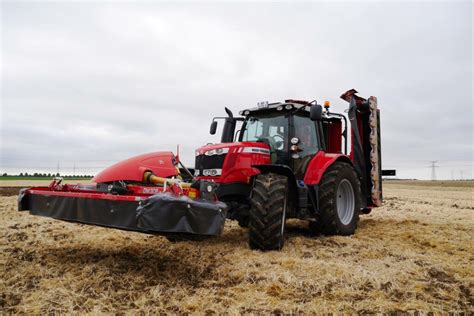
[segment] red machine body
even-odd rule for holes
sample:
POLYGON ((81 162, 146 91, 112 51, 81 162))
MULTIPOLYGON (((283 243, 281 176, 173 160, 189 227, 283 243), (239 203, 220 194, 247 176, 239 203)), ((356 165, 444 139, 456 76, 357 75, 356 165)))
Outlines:
POLYGON ((228 150, 224 161, 223 162, 221 174, 216 176, 199 174, 195 174, 197 180, 212 180, 216 182, 225 184, 238 182, 249 183, 251 178, 260 172, 257 168, 251 167, 255 165, 270 164, 270 151, 269 146, 263 143, 253 142, 234 142, 236 143, 213 144, 206 145, 197 149, 196 152, 196 156, 205 155, 211 151, 224 150, 228 150))
POLYGON ((105 183, 117 181, 129 181, 142 182, 144 173, 147 171, 152 171, 155 175, 166 178, 178 176, 178 172, 176 168, 176 158, 172 152, 153 152, 151 153, 143 154, 119 162, 105 169, 96 175, 91 181, 95 183, 105 183))
MULTIPOLYGON (((271 163, 270 152, 259 152, 258 149, 264 149, 269 150, 268 146, 262 143, 252 142, 237 142, 226 144, 211 144, 201 147, 196 150, 196 155, 203 154, 208 151, 226 148, 230 149, 223 163, 222 172, 219 176, 209 176, 198 175, 196 179, 211 180, 221 184, 239 183, 249 183, 252 177, 262 172, 253 166, 258 165, 265 165, 271 163)), ((304 183, 310 185, 317 185, 320 181, 323 174, 335 161, 341 160, 350 162, 350 156, 339 153, 327 153, 324 151, 319 151, 312 159, 308 166, 308 171, 304 178, 304 183)))

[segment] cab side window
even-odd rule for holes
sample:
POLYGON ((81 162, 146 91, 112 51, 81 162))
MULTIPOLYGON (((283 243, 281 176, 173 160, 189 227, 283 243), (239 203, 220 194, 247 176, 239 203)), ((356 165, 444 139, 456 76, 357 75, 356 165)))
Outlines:
POLYGON ((298 154, 303 157, 316 154, 319 150, 317 134, 316 128, 316 124, 307 117, 298 116, 294 116, 295 137, 299 138, 300 141, 299 146, 302 151, 298 154))

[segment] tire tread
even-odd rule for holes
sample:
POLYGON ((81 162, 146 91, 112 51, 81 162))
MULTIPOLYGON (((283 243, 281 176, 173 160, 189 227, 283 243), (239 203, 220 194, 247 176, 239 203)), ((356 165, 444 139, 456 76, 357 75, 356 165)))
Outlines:
POLYGON ((256 249, 265 251, 270 250, 279 250, 283 247, 284 241, 284 234, 281 233, 281 228, 283 217, 285 198, 287 191, 287 178, 276 174, 271 173, 258 175, 255 181, 252 193, 249 227, 249 245, 251 249, 256 249))

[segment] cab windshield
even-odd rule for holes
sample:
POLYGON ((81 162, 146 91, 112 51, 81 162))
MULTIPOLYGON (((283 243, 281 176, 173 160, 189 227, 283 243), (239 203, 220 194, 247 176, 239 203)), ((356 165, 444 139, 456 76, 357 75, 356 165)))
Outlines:
POLYGON ((283 116, 281 112, 263 116, 254 116, 248 117, 244 124, 244 129, 240 141, 246 141, 265 142, 274 150, 285 151, 287 146, 289 122, 288 116, 283 116))

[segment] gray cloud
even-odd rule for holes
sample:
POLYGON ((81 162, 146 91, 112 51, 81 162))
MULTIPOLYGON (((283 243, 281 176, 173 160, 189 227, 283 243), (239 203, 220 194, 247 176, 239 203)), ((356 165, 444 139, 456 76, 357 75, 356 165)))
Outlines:
POLYGON ((1 31, 2 38, 1 57, 1 150, 0 171, 11 172, 25 166, 34 171, 55 171, 57 161, 70 171, 73 164, 93 172, 115 161, 143 152, 174 148, 179 142, 185 163, 193 164, 195 147, 218 139, 207 134, 211 117, 223 114, 223 107, 228 106, 237 111, 263 100, 276 101, 291 98, 330 100, 335 110, 344 111, 346 104, 337 98, 341 92, 354 87, 364 96, 377 95, 382 111, 384 165, 398 169, 401 177, 429 177, 428 160, 440 160, 439 176, 451 179, 451 172, 472 177, 473 142, 472 57, 472 6, 471 2, 399 3, 281 3, 199 4, 86 2, 82 3, 34 3, 2 2, 1 31))

